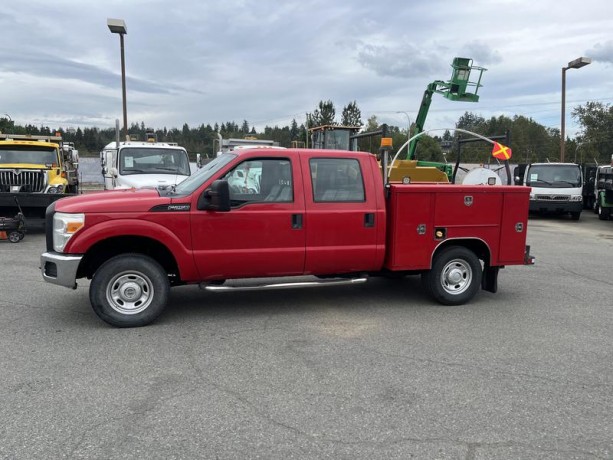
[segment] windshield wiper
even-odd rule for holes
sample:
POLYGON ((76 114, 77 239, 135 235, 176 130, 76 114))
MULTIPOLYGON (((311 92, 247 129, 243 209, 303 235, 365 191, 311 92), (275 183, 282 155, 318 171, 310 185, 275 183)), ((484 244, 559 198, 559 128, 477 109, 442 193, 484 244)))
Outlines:
POLYGON ((129 169, 131 170, 124 171, 120 174, 127 175, 134 174, 145 173, 146 171, 139 169, 129 169))
POLYGON ((541 179, 537 179, 535 180, 530 182, 531 184, 537 182, 543 183, 548 185, 552 185, 552 183, 541 179))
POLYGON ((155 167, 152 169, 157 170, 169 171, 176 172, 178 175, 179 173, 179 172, 176 168, 166 167, 155 167))
POLYGON ((576 187, 578 186, 576 182, 574 182, 563 180, 554 181, 557 183, 563 183, 568 184, 572 187, 576 187))

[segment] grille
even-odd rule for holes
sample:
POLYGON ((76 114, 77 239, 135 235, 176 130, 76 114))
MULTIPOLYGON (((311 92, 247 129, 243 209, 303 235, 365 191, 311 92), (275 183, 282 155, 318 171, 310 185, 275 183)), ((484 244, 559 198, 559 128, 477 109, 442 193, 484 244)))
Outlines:
POLYGON ((38 170, 21 170, 18 172, 15 170, 0 170, 0 192, 11 192, 11 186, 20 186, 20 192, 26 192, 35 193, 44 191, 45 181, 45 172, 38 170))
POLYGON ((571 196, 567 195, 537 195, 536 194, 535 199, 541 201, 569 201, 571 196))

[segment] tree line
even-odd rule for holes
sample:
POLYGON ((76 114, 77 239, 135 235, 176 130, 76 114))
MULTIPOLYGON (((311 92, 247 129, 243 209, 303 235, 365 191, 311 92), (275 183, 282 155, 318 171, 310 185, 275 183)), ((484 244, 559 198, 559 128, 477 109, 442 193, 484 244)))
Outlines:
MULTIPOLYGON (((176 143, 186 148, 193 159, 199 153, 212 158, 215 154, 214 145, 218 132, 224 138, 240 138, 249 137, 276 141, 282 147, 301 146, 306 143, 308 129, 324 125, 350 126, 366 131, 380 130, 380 124, 375 114, 363 122, 361 112, 355 100, 343 107, 339 120, 333 102, 321 100, 312 112, 306 114, 306 123, 298 124, 294 118, 289 126, 266 126, 260 133, 244 119, 240 124, 233 121, 191 127, 186 123, 180 128, 161 128, 154 129, 158 141, 176 143)), ((465 112, 457 121, 455 127, 465 129, 487 137, 508 135, 509 145, 513 151, 513 162, 558 161, 560 152, 560 131, 555 128, 548 128, 523 115, 492 117, 488 119, 471 112, 465 112)), ((590 102, 575 108, 571 113, 580 125, 580 133, 574 139, 567 139, 566 150, 566 160, 581 163, 610 163, 613 150, 613 106, 596 102, 590 102)), ((447 131, 436 135, 425 135, 420 138, 416 153, 418 160, 455 162, 460 147, 463 162, 484 162, 496 161, 491 158, 491 145, 484 142, 463 143, 459 140, 472 137, 463 133, 447 131)), ((46 126, 16 125, 12 119, 0 117, 0 131, 4 133, 40 135, 50 135, 59 132, 64 140, 74 143, 81 155, 96 155, 108 144, 114 141, 116 136, 115 128, 80 127, 73 129, 59 127, 55 129, 46 126)), ((389 125, 389 132, 396 149, 407 141, 407 129, 389 125)), ((128 131, 132 139, 145 140, 147 128, 144 122, 130 124, 128 131)), ((377 153, 379 147, 378 138, 365 138, 358 141, 358 149, 377 153)))

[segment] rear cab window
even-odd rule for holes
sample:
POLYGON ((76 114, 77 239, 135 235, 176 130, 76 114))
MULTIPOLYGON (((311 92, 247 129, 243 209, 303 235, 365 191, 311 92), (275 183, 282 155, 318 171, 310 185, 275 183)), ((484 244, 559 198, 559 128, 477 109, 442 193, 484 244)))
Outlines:
POLYGON ((353 158, 310 158, 309 163, 314 202, 364 202, 366 198, 363 177, 359 161, 353 158))

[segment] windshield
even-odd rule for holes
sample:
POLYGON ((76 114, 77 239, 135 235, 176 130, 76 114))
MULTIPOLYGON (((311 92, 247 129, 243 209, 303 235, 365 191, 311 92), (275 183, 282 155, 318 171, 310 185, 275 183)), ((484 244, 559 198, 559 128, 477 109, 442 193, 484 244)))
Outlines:
POLYGON ((127 147, 120 151, 119 167, 121 175, 140 174, 177 174, 186 176, 190 176, 190 170, 189 163, 186 151, 181 149, 159 148, 141 148, 127 147))
POLYGON ((21 146, 0 146, 0 164, 21 164, 44 165, 59 165, 56 149, 45 147, 21 146))
POLYGON ((175 191, 176 194, 190 194, 194 191, 235 158, 236 154, 226 153, 217 157, 205 165, 191 176, 176 186, 175 191))
POLYGON ((552 188, 558 188, 581 187, 581 171, 577 165, 564 165, 548 164, 546 165, 534 165, 529 168, 526 185, 535 187, 552 188))

